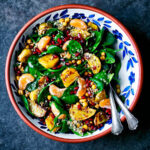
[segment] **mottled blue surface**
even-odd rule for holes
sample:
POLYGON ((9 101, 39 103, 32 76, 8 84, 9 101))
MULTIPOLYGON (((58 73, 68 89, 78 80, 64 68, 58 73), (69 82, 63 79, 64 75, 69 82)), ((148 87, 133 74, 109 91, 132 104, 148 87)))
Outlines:
POLYGON ((150 150, 150 132, 149 109, 150 103, 149 96, 146 91, 149 78, 149 65, 146 66, 145 64, 149 64, 148 52, 150 51, 150 47, 148 43, 150 43, 150 1, 148 0, 102 0, 60 0, 0 0, 0 150, 31 150, 29 149, 35 150, 39 149, 46 150, 71 150, 69 149, 76 150, 98 150, 102 149, 107 150, 107 149, 118 150, 131 150, 135 149, 140 150, 150 150), (110 134, 104 137, 97 140, 86 143, 74 144, 70 144, 53 141, 42 136, 37 133, 27 126, 20 118, 15 111, 9 100, 6 90, 5 84, 4 73, 5 62, 7 53, 12 41, 17 33, 20 29, 26 22, 37 14, 47 9, 57 5, 68 4, 72 4, 70 3, 85 4, 97 7, 108 12, 121 21, 130 31, 136 40, 139 46, 144 62, 145 68, 145 72, 144 81, 146 81, 143 88, 141 97, 133 113, 139 118, 140 122, 139 127, 136 131, 132 132, 127 129, 126 123, 124 123, 125 129, 123 133, 119 136, 114 136, 110 134))

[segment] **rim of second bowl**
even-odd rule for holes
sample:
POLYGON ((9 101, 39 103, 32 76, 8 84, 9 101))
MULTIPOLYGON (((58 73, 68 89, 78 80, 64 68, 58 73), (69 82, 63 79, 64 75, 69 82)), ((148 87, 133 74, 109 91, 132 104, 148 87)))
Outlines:
MULTIPOLYGON (((23 121, 30 127, 37 132, 44 136, 53 140, 60 141, 60 142, 75 143, 87 142, 88 141, 94 140, 103 136, 111 132, 111 127, 103 132, 96 135, 90 137, 86 137, 82 139, 69 139, 57 137, 44 132, 38 128, 27 119, 21 111, 18 106, 13 96, 13 95, 10 84, 10 61, 15 47, 19 39, 26 29, 33 23, 40 18, 52 12, 64 9, 74 9, 78 8, 79 9, 83 9, 93 11, 103 15, 110 19, 120 27, 124 32, 127 36, 131 42, 136 52, 139 63, 139 81, 137 91, 133 101, 130 107, 128 108, 132 111, 136 104, 139 98, 141 92, 143 81, 143 65, 142 60, 139 49, 134 39, 130 33, 124 25, 114 17, 102 10, 97 8, 85 5, 75 4, 71 4, 67 5, 62 5, 51 8, 44 11, 40 13, 27 22, 18 33, 12 43, 9 50, 6 61, 5 70, 5 79, 7 91, 11 102, 16 111, 23 121)), ((123 121, 125 120, 125 116, 122 116, 121 121, 123 121)))

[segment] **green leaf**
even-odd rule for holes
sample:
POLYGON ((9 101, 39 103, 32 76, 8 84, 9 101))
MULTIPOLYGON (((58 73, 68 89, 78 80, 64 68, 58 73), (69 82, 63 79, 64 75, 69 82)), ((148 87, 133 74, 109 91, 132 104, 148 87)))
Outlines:
POLYGON ((46 54, 53 54, 60 53, 64 52, 61 48, 55 45, 51 45, 46 49, 48 50, 43 52, 39 55, 42 56, 46 54))
POLYGON ((110 32, 107 32, 105 39, 103 43, 104 48, 105 46, 109 46, 114 44, 116 40, 115 36, 110 32))
POLYGON ((103 70, 97 74, 95 74, 93 78, 97 79, 106 84, 108 84, 108 80, 106 70, 103 70))
POLYGON ((58 132, 62 133, 65 133, 69 131, 69 126, 68 128, 67 120, 62 120, 61 125, 62 123, 61 128, 62 129, 58 132))
POLYGON ((57 97, 53 95, 51 95, 53 100, 59 104, 59 105, 63 106, 63 104, 62 104, 60 99, 57 97))
POLYGON ((44 100, 49 94, 49 89, 48 91, 49 85, 50 85, 54 83, 56 81, 54 81, 50 83, 43 88, 38 95, 38 96, 37 100, 38 104, 42 101, 44 101, 44 100))
POLYGON ((70 92, 74 90, 74 87, 77 85, 75 84, 67 88, 64 92, 62 98, 61 96, 61 100, 65 102, 67 104, 73 104, 77 102, 78 101, 78 97, 74 94, 70 94, 70 92))
POLYGON ((94 82, 99 90, 100 93, 102 90, 103 90, 104 86, 103 82, 98 79, 94 78, 89 79, 94 82))
POLYGON ((29 73, 29 69, 28 64, 26 67, 25 65, 24 72, 25 73, 29 73))
POLYGON ((36 80, 32 82, 27 85, 26 90, 30 92, 38 88, 38 82, 39 78, 36 79, 36 80))
POLYGON ((108 79, 108 83, 110 83, 113 78, 114 74, 115 73, 109 73, 107 76, 108 79))
POLYGON ((27 111, 33 116, 35 115, 30 111, 29 104, 28 100, 27 99, 23 94, 21 97, 21 98, 27 111))
POLYGON ((107 64, 111 64, 115 63, 115 57, 111 54, 108 52, 106 52, 106 56, 105 61, 107 64))
POLYGON ((61 31, 60 30, 56 28, 52 28, 46 31, 46 35, 52 36, 51 35, 51 34, 57 31, 61 31))
POLYGON ((117 52, 123 50, 121 49, 116 49, 106 48, 101 50, 100 49, 100 54, 103 52, 107 53, 108 52, 112 55, 113 55, 114 57, 117 52))
POLYGON ((75 54, 75 53, 80 52, 78 53, 83 54, 83 50, 81 44, 78 42, 74 40, 71 40, 67 46, 67 49, 74 59, 80 59, 78 58, 82 56, 80 56, 76 57, 75 54))
POLYGON ((62 39, 63 37, 63 32, 62 31, 58 31, 58 32, 54 38, 55 41, 57 42, 58 39, 62 39))
POLYGON ((118 78, 118 75, 121 68, 121 61, 119 61, 119 62, 115 64, 115 69, 114 73, 115 73, 114 77, 118 78))
POLYGON ((93 52, 94 52, 99 45, 102 39, 104 31, 104 28, 103 28, 99 31, 93 31, 91 32, 91 36, 86 39, 87 43, 86 41, 86 47, 89 48, 90 51, 93 52))

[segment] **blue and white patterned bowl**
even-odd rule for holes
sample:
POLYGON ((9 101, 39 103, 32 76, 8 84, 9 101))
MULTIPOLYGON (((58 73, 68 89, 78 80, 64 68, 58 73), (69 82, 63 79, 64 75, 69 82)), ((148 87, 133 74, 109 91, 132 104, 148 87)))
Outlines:
MULTIPOLYGON (((20 31, 17 35, 12 44, 9 51, 6 63, 6 83, 9 96, 12 103, 15 109, 21 118, 32 128, 39 133, 49 138, 60 141, 65 142, 83 142, 95 139, 100 137, 110 132, 111 128, 111 119, 104 125, 104 127, 98 130, 92 134, 85 137, 80 137, 76 135, 72 134, 62 134, 64 133, 56 134, 50 133, 45 125, 40 122, 39 119, 33 118, 29 116, 24 106, 22 105, 20 97, 17 94, 17 87, 14 82, 15 78, 15 74, 13 65, 15 61, 15 53, 19 50, 23 48, 26 37, 31 34, 33 29, 36 25, 49 20, 53 21, 62 18, 70 17, 71 18, 79 18, 87 22, 91 21, 100 27, 100 28, 105 27, 117 37, 117 42, 115 46, 116 50, 117 48, 124 49, 117 53, 121 61, 122 66, 119 74, 119 78, 121 82, 121 94, 126 98, 125 103, 130 110, 133 109, 139 97, 142 86, 143 75, 142 62, 140 54, 137 46, 133 38, 126 28, 116 19, 110 15, 103 11, 95 8, 83 5, 64 5, 49 9, 41 13, 29 21, 20 31)), ((121 110, 120 117, 123 121, 125 118, 121 110)))

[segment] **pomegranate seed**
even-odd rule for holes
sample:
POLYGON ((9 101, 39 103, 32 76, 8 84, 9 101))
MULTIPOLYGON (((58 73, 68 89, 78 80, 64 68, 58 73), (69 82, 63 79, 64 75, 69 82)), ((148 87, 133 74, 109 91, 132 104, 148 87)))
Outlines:
POLYGON ((51 74, 54 74, 54 72, 51 72, 51 74))
POLYGON ((85 133, 87 131, 83 128, 82 127, 82 132, 85 133))
POLYGON ((83 99, 87 98, 85 96, 81 96, 82 100, 83 99))
POLYGON ((58 68, 54 67, 51 69, 55 69, 54 70, 58 68))
POLYGON ((45 77, 47 82, 49 82, 49 78, 47 76, 45 77))
POLYGON ((93 121, 93 119, 91 118, 88 120, 93 121))
POLYGON ((45 48, 43 48, 42 51, 47 51, 47 49, 45 48))
POLYGON ((70 94, 74 94, 74 91, 70 91, 70 94))
POLYGON ((55 41, 51 41, 52 45, 56 44, 55 43, 55 41))
POLYGON ((93 66, 93 70, 96 70, 96 66, 93 66))
POLYGON ((89 91, 88 94, 90 96, 93 94, 89 91))
POLYGON ((41 53, 41 51, 37 48, 35 48, 35 50, 37 53, 41 53))
POLYGON ((51 79, 51 83, 53 81, 55 81, 55 79, 51 79))
POLYGON ((91 129, 92 130, 94 130, 94 126, 92 124, 91 129))
POLYGON ((84 40, 79 41, 82 43, 84 43, 84 40))
POLYGON ((74 94, 78 93, 76 92, 78 91, 74 91, 74 94))
POLYGON ((93 106, 96 104, 93 102, 89 103, 93 106))
POLYGON ((54 120, 55 117, 54 114, 51 114, 51 116, 54 120))
POLYGON ((35 51, 33 51, 33 54, 37 54, 37 52, 35 51))
POLYGON ((80 109, 81 111, 81 105, 79 103, 77 107, 79 111, 80 109))
POLYGON ((74 90, 78 90, 79 87, 74 87, 74 90))
POLYGON ((89 124, 89 120, 87 120, 86 119, 85 124, 89 124))
POLYGON ((93 129, 93 130, 97 130, 97 129, 96 125, 93 129))
POLYGON ((89 78, 90 77, 94 76, 92 74, 88 74, 89 78))
POLYGON ((52 36, 53 37, 55 37, 54 33, 52 36))
POLYGON ((57 41, 60 45, 62 44, 62 40, 58 38, 57 41))
POLYGON ((32 49, 33 47, 33 45, 31 45, 30 44, 29 49, 32 49))
POLYGON ((77 52, 76 54, 75 52, 75 55, 76 57, 80 55, 81 54, 77 52))
POLYGON ((57 55, 53 55, 53 58, 58 58, 58 56, 57 55))
POLYGON ((61 68, 63 66, 61 64, 57 66, 57 69, 61 68))
POLYGON ((18 69, 17 74, 21 74, 21 71, 19 70, 18 69))
POLYGON ((68 66, 71 64, 67 62, 65 64, 68 66))
POLYGON ((68 29, 66 32, 66 34, 69 34, 70 33, 68 29))

